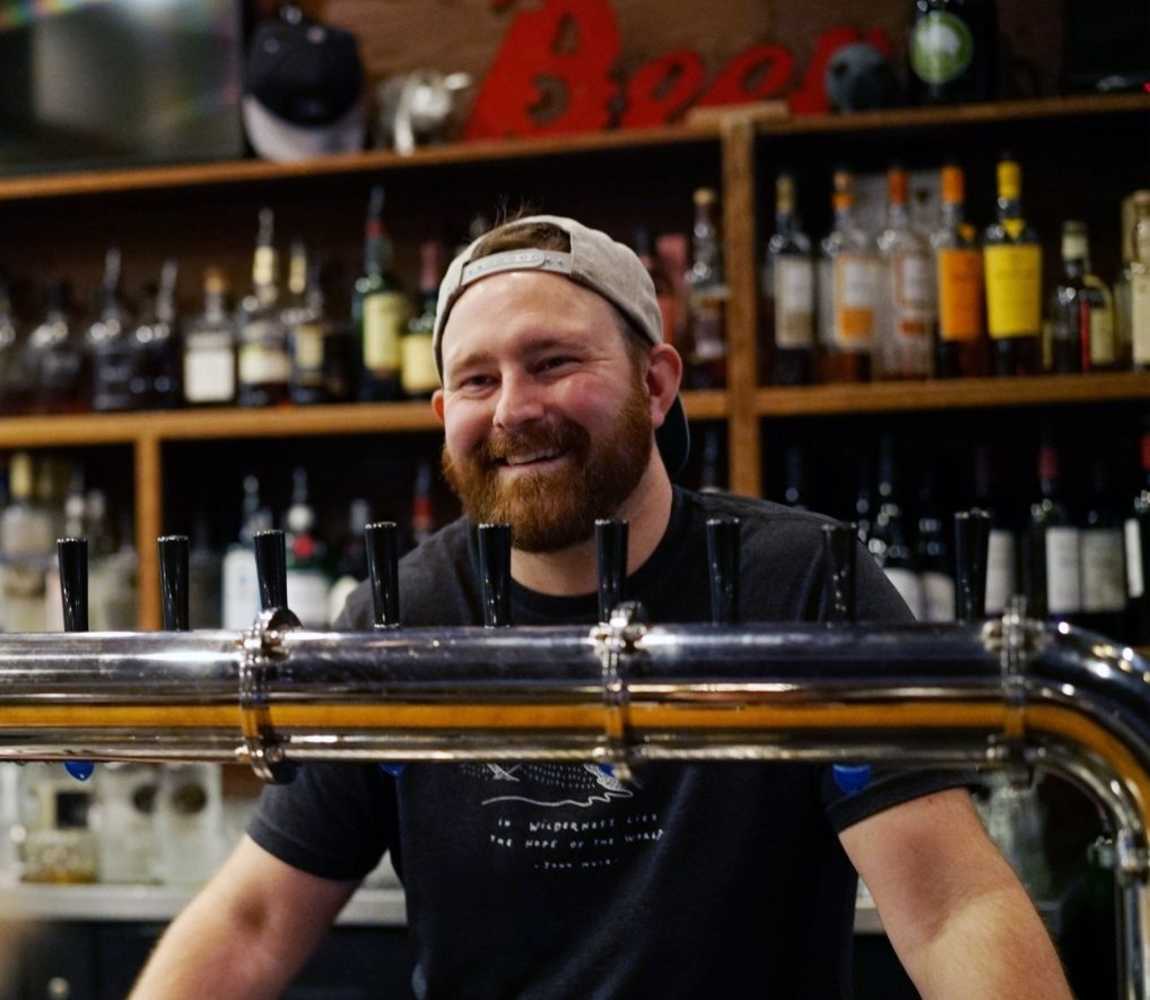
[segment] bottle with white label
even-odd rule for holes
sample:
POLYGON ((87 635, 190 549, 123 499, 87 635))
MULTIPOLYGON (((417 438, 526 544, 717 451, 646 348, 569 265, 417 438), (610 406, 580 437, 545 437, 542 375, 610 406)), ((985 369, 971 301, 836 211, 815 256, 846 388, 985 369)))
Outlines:
POLYGON ((277 254, 274 242, 274 215, 271 209, 263 208, 259 215, 259 230, 253 262, 253 291, 243 301, 240 314, 238 365, 238 403, 242 406, 268 406, 288 401, 291 370, 291 359, 287 333, 280 316, 277 254))
POLYGON ((1135 494, 1125 521, 1125 559, 1127 586, 1127 636, 1130 642, 1141 645, 1150 642, 1150 594, 1145 586, 1144 563, 1144 549, 1150 548, 1150 418, 1147 418, 1139 441, 1140 449, 1141 485, 1135 494))
POLYGON ((795 207, 795 187, 792 175, 780 174, 776 182, 776 226, 767 246, 767 265, 764 284, 765 302, 764 315, 768 331, 765 345, 769 355, 768 380, 775 385, 809 384, 813 378, 815 338, 814 333, 815 312, 813 263, 809 238, 800 228, 795 207))
POLYGON ((315 534, 315 513, 309 502, 306 470, 298 466, 293 473, 293 487, 292 502, 284 520, 287 534, 286 543, 286 581, 289 605, 305 628, 323 629, 328 625, 328 596, 330 580, 324 565, 326 550, 315 534))
POLYGON ((223 627, 230 630, 249 629, 255 621, 260 611, 259 592, 253 540, 256 532, 272 528, 271 512, 260 505, 258 478, 249 474, 243 481, 244 496, 241 526, 237 541, 228 548, 223 561, 223 627))
POLYGON ((183 397, 186 404, 192 406, 233 405, 236 397, 236 338, 234 322, 228 313, 226 279, 219 269, 209 268, 204 275, 204 308, 202 313, 191 321, 185 329, 183 353, 183 397))
POLYGON ((950 622, 955 620, 955 584, 950 542, 952 521, 937 501, 934 470, 929 468, 919 494, 916 543, 915 547, 923 604, 923 620, 934 622, 950 622))
POLYGON ((46 572, 54 553, 54 533, 51 513, 35 496, 33 462, 30 453, 20 452, 13 456, 10 468, 10 484, 11 500, 0 517, 0 536, 2 540, 3 560, 0 566, 0 612, 3 616, 3 628, 9 632, 39 632, 46 628, 46 572))
POLYGON ((394 248, 382 222, 384 190, 377 185, 371 192, 366 223, 364 272, 355 282, 352 304, 353 323, 358 333, 360 356, 359 398, 363 401, 395 400, 401 396, 401 338, 410 313, 410 306, 402 286, 392 271, 394 248))
POLYGON ((1081 549, 1080 532, 1062 496, 1059 451, 1045 440, 1039 450, 1039 498, 1031 504, 1025 563, 1028 610, 1036 617, 1048 617, 1063 620, 1079 614, 1082 609, 1081 592, 1081 549))
POLYGON ((1017 543, 1017 520, 993 484, 993 456, 989 446, 983 445, 975 449, 974 494, 976 506, 990 513, 991 523, 988 549, 986 591, 986 611, 988 615, 1001 614, 1005 609, 1010 598, 1018 592, 1018 574, 1017 567, 1019 547, 1017 543))
POLYGON ((934 294, 931 251, 928 239, 911 225, 908 201, 908 174, 901 167, 891 167, 888 172, 888 223, 876 239, 881 261, 874 356, 875 376, 881 378, 926 378, 932 374, 932 329, 934 321, 934 294))
POLYGON ((1126 592, 1122 514, 1114 502, 1107 460, 1098 456, 1092 469, 1090 496, 1082 523, 1080 540, 1082 576, 1082 610, 1075 623, 1114 639, 1122 638, 1125 624, 1126 592))
POLYGON ((822 242, 819 275, 819 380, 829 382, 865 382, 871 378, 871 356, 875 330, 875 313, 878 291, 879 263, 873 239, 853 220, 853 183, 849 171, 835 171, 833 202, 835 217, 832 230, 822 242))
POLYGON ((926 615, 922 585, 914 552, 909 541, 906 518, 897 487, 893 436, 885 433, 880 440, 880 449, 878 483, 878 510, 867 544, 868 550, 876 560, 917 620, 924 620, 926 615))

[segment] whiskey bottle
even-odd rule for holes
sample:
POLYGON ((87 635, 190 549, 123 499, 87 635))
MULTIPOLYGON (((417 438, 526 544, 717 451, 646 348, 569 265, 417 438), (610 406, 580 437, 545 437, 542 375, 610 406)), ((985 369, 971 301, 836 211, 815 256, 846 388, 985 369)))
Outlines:
POLYGON ((878 262, 873 241, 853 220, 852 213, 854 199, 851 175, 845 170, 835 171, 833 202, 835 218, 832 230, 822 242, 819 278, 819 306, 820 340, 819 372, 820 382, 860 382, 869 380, 871 373, 871 355, 874 336, 878 273, 878 262))
POLYGON ((45 317, 30 333, 25 352, 25 366, 31 388, 30 408, 37 413, 79 412, 89 409, 88 379, 89 363, 81 338, 73 326, 69 288, 65 282, 57 281, 48 287, 45 317))
POLYGON ((905 170, 898 166, 888 169, 888 207, 887 224, 876 239, 881 263, 877 308, 877 326, 874 350, 875 377, 888 379, 925 378, 931 376, 934 298, 931 277, 931 258, 928 240, 911 225, 909 210, 909 180, 905 170))
POLYGON ((998 199, 998 220, 986 230, 984 241, 984 260, 992 373, 998 376, 1038 374, 1042 367, 1041 340, 1041 283, 1042 255, 1036 232, 1024 220, 1021 213, 1021 173, 1018 163, 1011 156, 1003 156, 997 167, 998 199))
POLYGON ((1063 498, 1059 451, 1045 440, 1038 451, 1039 497, 1031 504, 1024 562, 1026 573, 1024 583, 1029 611, 1036 616, 1064 618, 1076 615, 1081 611, 1081 554, 1080 533, 1063 498))
POLYGON ((175 260, 166 260, 162 266, 159 286, 145 300, 145 308, 139 324, 134 328, 131 338, 135 360, 131 386, 134 409, 152 408, 167 409, 178 405, 182 395, 180 388, 180 337, 177 296, 179 267, 175 260))
POLYGON ((986 370, 986 344, 983 301, 983 262, 974 227, 964 221, 964 175, 960 167, 948 164, 941 171, 942 205, 942 223, 931 239, 934 250, 938 305, 935 373, 938 378, 971 377, 984 375, 986 370))
POLYGON ((400 284, 392 272, 394 249, 382 223, 384 196, 382 187, 376 186, 371 193, 366 226, 364 274, 356 281, 353 299, 353 320, 358 332, 361 366, 359 396, 362 401, 397 400, 401 394, 401 339, 409 315, 409 304, 400 284))
POLYGON ((723 388, 726 384, 727 348, 725 322, 728 291, 724 278, 719 237, 714 217, 716 198, 714 190, 703 188, 694 192, 695 220, 693 231, 692 262, 687 274, 688 292, 688 334, 687 383, 691 388, 708 389, 723 388))
POLYGON ((288 401, 291 370, 291 361, 286 332, 280 319, 277 255, 274 244, 274 213, 266 208, 259 213, 259 230, 253 264, 253 290, 241 305, 238 359, 238 403, 242 406, 269 406, 288 401))
POLYGON ((421 267, 419 309, 408 321, 401 343, 401 379, 403 394, 410 399, 430 398, 440 385, 433 348, 433 337, 440 277, 443 269, 441 244, 433 239, 420 245, 421 267))
POLYGON ((1134 368, 1142 370, 1150 369, 1150 191, 1137 191, 1134 197, 1134 223, 1133 258, 1130 265, 1130 296, 1131 334, 1134 368))
POLYGON ((320 263, 313 260, 309 266, 306 248, 301 241, 293 244, 290 274, 290 306, 284 310, 282 318, 288 334, 292 355, 291 396, 293 402, 304 405, 327 402, 325 374, 325 357, 330 329, 326 315, 320 263))
POLYGON ((766 301, 764 310, 767 332, 764 347, 764 369, 771 384, 782 385, 806 384, 812 381, 814 365, 814 309, 815 285, 810 240, 800 227, 795 208, 795 187, 792 175, 780 174, 776 182, 775 232, 768 242, 764 293, 766 301))
POLYGON ((98 317, 86 333, 86 344, 91 360, 91 405, 95 411, 127 410, 133 406, 131 383, 135 372, 136 360, 128 330, 129 317, 121 295, 121 255, 118 248, 114 247, 107 251, 101 291, 102 301, 98 317))
POLYGON ((226 281, 221 271, 211 268, 204 273, 204 305, 202 314, 191 321, 186 329, 183 356, 183 399, 190 406, 232 405, 236 397, 236 346, 235 325, 228 311, 226 281))

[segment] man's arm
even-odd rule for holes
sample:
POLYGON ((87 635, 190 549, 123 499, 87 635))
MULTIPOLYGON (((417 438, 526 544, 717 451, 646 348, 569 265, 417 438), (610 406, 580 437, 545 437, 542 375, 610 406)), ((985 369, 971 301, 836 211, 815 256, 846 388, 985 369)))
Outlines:
POLYGON ((223 867, 166 931, 132 992, 130 1000, 165 1000, 179 998, 228 1000, 278 997, 313 951, 357 885, 318 878, 283 863, 245 836, 223 867))
POLYGON ((924 998, 1010 997, 1014 1000, 1069 1000, 1071 995, 1054 948, 1040 918, 1012 870, 986 834, 965 789, 950 789, 900 804, 848 827, 839 835, 847 853, 873 895, 889 939, 912 980, 924 998))

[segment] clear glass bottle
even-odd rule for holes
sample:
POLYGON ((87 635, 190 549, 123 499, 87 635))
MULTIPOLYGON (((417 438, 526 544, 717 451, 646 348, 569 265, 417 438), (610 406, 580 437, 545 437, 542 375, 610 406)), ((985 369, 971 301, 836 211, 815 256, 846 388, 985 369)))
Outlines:
POLYGON ((764 347, 764 370, 770 383, 778 385, 807 384, 813 380, 815 340, 815 293, 814 270, 809 237, 802 230, 797 216, 794 178, 785 172, 776 179, 775 231, 767 244, 767 266, 764 281, 766 335, 764 347))
POLYGON ((289 305, 283 310, 282 319, 287 330, 292 353, 291 400, 300 405, 312 405, 327 402, 325 378, 325 356, 330 329, 326 315, 319 260, 309 260, 306 248, 302 241, 296 241, 292 247, 289 286, 290 290, 289 305))
POLYGON ((401 338, 409 316, 410 305, 400 283, 392 271, 394 252, 393 244, 384 228, 382 218, 384 199, 383 187, 376 186, 371 193, 366 224, 364 274, 356 280, 353 297, 353 322, 358 332, 361 367, 359 383, 359 396, 362 401, 381 401, 398 399, 401 395, 401 338))
POLYGON ((984 259, 992 374, 999 376, 1038 374, 1042 369, 1041 332, 1042 328, 1041 303, 1042 250, 1036 232, 1023 218, 1021 210, 1021 172, 1018 162, 1004 154, 997 167, 998 198, 997 202, 998 220, 986 229, 984 240, 984 259))
POLYGON ((21 767, 18 780, 20 803, 22 881, 36 883, 72 884, 97 882, 99 869, 98 842, 91 825, 93 786, 79 783, 67 773, 61 764, 29 763, 21 767))
POLYGON ((983 263, 975 228, 964 221, 965 180, 962 168, 947 164, 941 171, 942 220, 931 240, 934 251, 938 302, 935 374, 938 378, 975 377, 986 374, 987 349, 984 318, 983 283, 983 263))
POLYGON ((291 370, 291 360, 286 332, 280 318, 277 253, 274 244, 274 214, 271 209, 265 208, 259 212, 259 229, 253 263, 253 291, 243 301, 240 312, 238 358, 238 403, 242 406, 270 406, 288 401, 291 370))
POLYGON ((420 249, 421 268, 419 306, 408 322, 401 344, 402 371, 401 378, 404 396, 412 399, 430 398, 440 385, 433 348, 433 334, 438 301, 438 288, 443 269, 443 246, 436 240, 422 242, 420 249))
POLYGON ((136 366, 136 359, 129 331, 130 318, 121 292, 122 262, 120 250, 115 246, 107 251, 101 291, 101 305, 98 317, 87 330, 85 341, 91 360, 91 407, 98 411, 129 410, 133 404, 131 385, 136 366))
POLYGON ((998 614, 1004 611, 1010 598, 1018 592, 1018 559, 1019 553, 1017 523, 1006 501, 994 492, 993 453, 987 445, 976 448, 974 474, 974 497, 976 506, 990 513, 991 521, 988 549, 986 588, 986 610, 988 614, 998 614))
POLYGON ((228 548, 223 560, 223 628, 230 630, 249 629, 257 618, 260 607, 254 548, 254 537, 257 532, 272 528, 272 514, 260 504, 258 477, 248 474, 243 481, 243 504, 240 529, 236 541, 228 548))
POLYGON ((193 628, 222 628, 222 582, 223 556, 212 544, 211 530, 207 512, 197 512, 193 527, 189 557, 189 617, 193 628))
POLYGON ((934 319, 934 293, 932 279, 931 254, 928 239, 911 225, 909 206, 909 179, 905 169, 895 166, 888 170, 888 208, 887 223, 876 239, 881 262, 874 357, 875 377, 890 379, 927 378, 932 374, 932 330, 934 319))
POLYGON ((1137 191, 1134 197, 1134 255, 1130 265, 1131 335, 1133 349, 1133 364, 1136 369, 1143 370, 1150 369, 1150 191, 1137 191))
MULTIPOLYGON (((130 511, 122 510, 118 519, 117 541, 115 548, 105 554, 93 553, 90 538, 90 614, 91 626, 94 631, 130 631, 136 629, 138 617, 138 559, 133 532, 133 524, 130 511)), ((106 526, 102 530, 106 538, 111 538, 106 526)))
POLYGON ((286 582, 289 605, 306 628, 325 628, 328 620, 328 593, 331 581, 325 568, 326 549, 315 532, 316 516, 308 496, 308 478, 305 468, 298 467, 294 470, 292 501, 284 519, 287 535, 286 582))
POLYGON ((852 177, 848 171, 839 170, 834 173, 834 226, 822 242, 819 275, 819 313, 820 335, 819 380, 826 382, 863 382, 870 380, 878 291, 879 266, 874 242, 854 221, 852 213, 854 201, 852 177))
POLYGON ((729 293, 724 277, 719 234, 715 218, 716 206, 716 193, 707 187, 694 192, 695 217, 692 248, 692 262, 687 274, 688 290, 688 349, 686 378, 689 388, 704 389, 724 388, 726 384, 727 345, 726 340, 726 305, 729 293))
POLYGON ((236 399, 236 332, 234 320, 228 312, 226 279, 220 270, 211 267, 204 274, 204 311, 189 322, 185 331, 183 355, 183 400, 189 406, 221 406, 234 404, 236 399))
POLYGON ((9 473, 10 501, 0 516, 0 540, 4 557, 0 565, 3 582, 0 609, 5 631, 16 633, 45 631, 46 625, 46 577, 49 565, 55 554, 55 532, 50 511, 36 498, 33 459, 27 452, 18 452, 12 457, 9 473))
POLYGON ((141 885, 157 881, 158 844, 156 834, 155 810, 160 781, 159 765, 131 762, 111 762, 100 766, 95 777, 96 802, 99 807, 94 818, 99 840, 99 876, 102 883, 141 885))
POLYGON ((1113 297, 1107 285, 1091 271, 1087 228, 1084 222, 1069 220, 1063 224, 1062 251, 1064 274, 1052 297, 1051 308, 1053 369, 1057 372, 1073 372, 1095 370, 1111 370, 1117 366, 1118 348, 1115 326, 1113 297))
POLYGON ((30 333, 25 349, 24 360, 31 390, 31 410, 37 413, 66 413, 87 411, 90 407, 88 388, 89 364, 82 337, 74 330, 69 288, 65 282, 57 281, 48 286, 45 317, 30 333))

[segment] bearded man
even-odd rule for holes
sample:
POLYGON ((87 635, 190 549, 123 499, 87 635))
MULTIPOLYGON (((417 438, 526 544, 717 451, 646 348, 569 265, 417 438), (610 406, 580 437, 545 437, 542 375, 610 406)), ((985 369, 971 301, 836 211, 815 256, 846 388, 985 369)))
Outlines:
MULTIPOLYGON (((866 879, 895 950, 926 997, 1068 998, 1055 950, 1019 882, 983 832, 959 773, 878 773, 865 788, 838 787, 835 769, 806 763, 648 764, 628 783, 593 765, 411 764, 395 777, 375 765, 308 764, 291 785, 266 789, 246 837, 218 876, 175 922, 137 985, 136 998, 275 996, 292 978, 358 884, 388 850, 403 880, 416 963, 411 987, 418 998, 684 998, 747 995, 781 998, 849 996, 856 870, 866 879)), ((826 615, 820 530, 828 519, 757 500, 693 493, 671 484, 687 455, 688 430, 680 399, 681 358, 663 339, 653 284, 636 255, 604 234, 562 217, 537 216, 506 224, 476 241, 453 262, 441 286, 434 342, 444 386, 432 403, 446 430, 442 465, 466 512, 400 562, 401 609, 404 625, 474 625, 483 622, 472 526, 507 521, 512 531, 513 619, 523 625, 592 623, 597 619, 594 520, 610 516, 630 522, 627 597, 643 602, 653 622, 705 622, 709 606, 704 523, 712 516, 738 517, 743 525, 739 617, 746 621, 811 621, 826 615)), ((859 554, 859 619, 907 621, 910 614, 873 560, 859 554)), ((340 624, 346 629, 371 627, 370 592, 363 586, 351 596, 340 624)))

